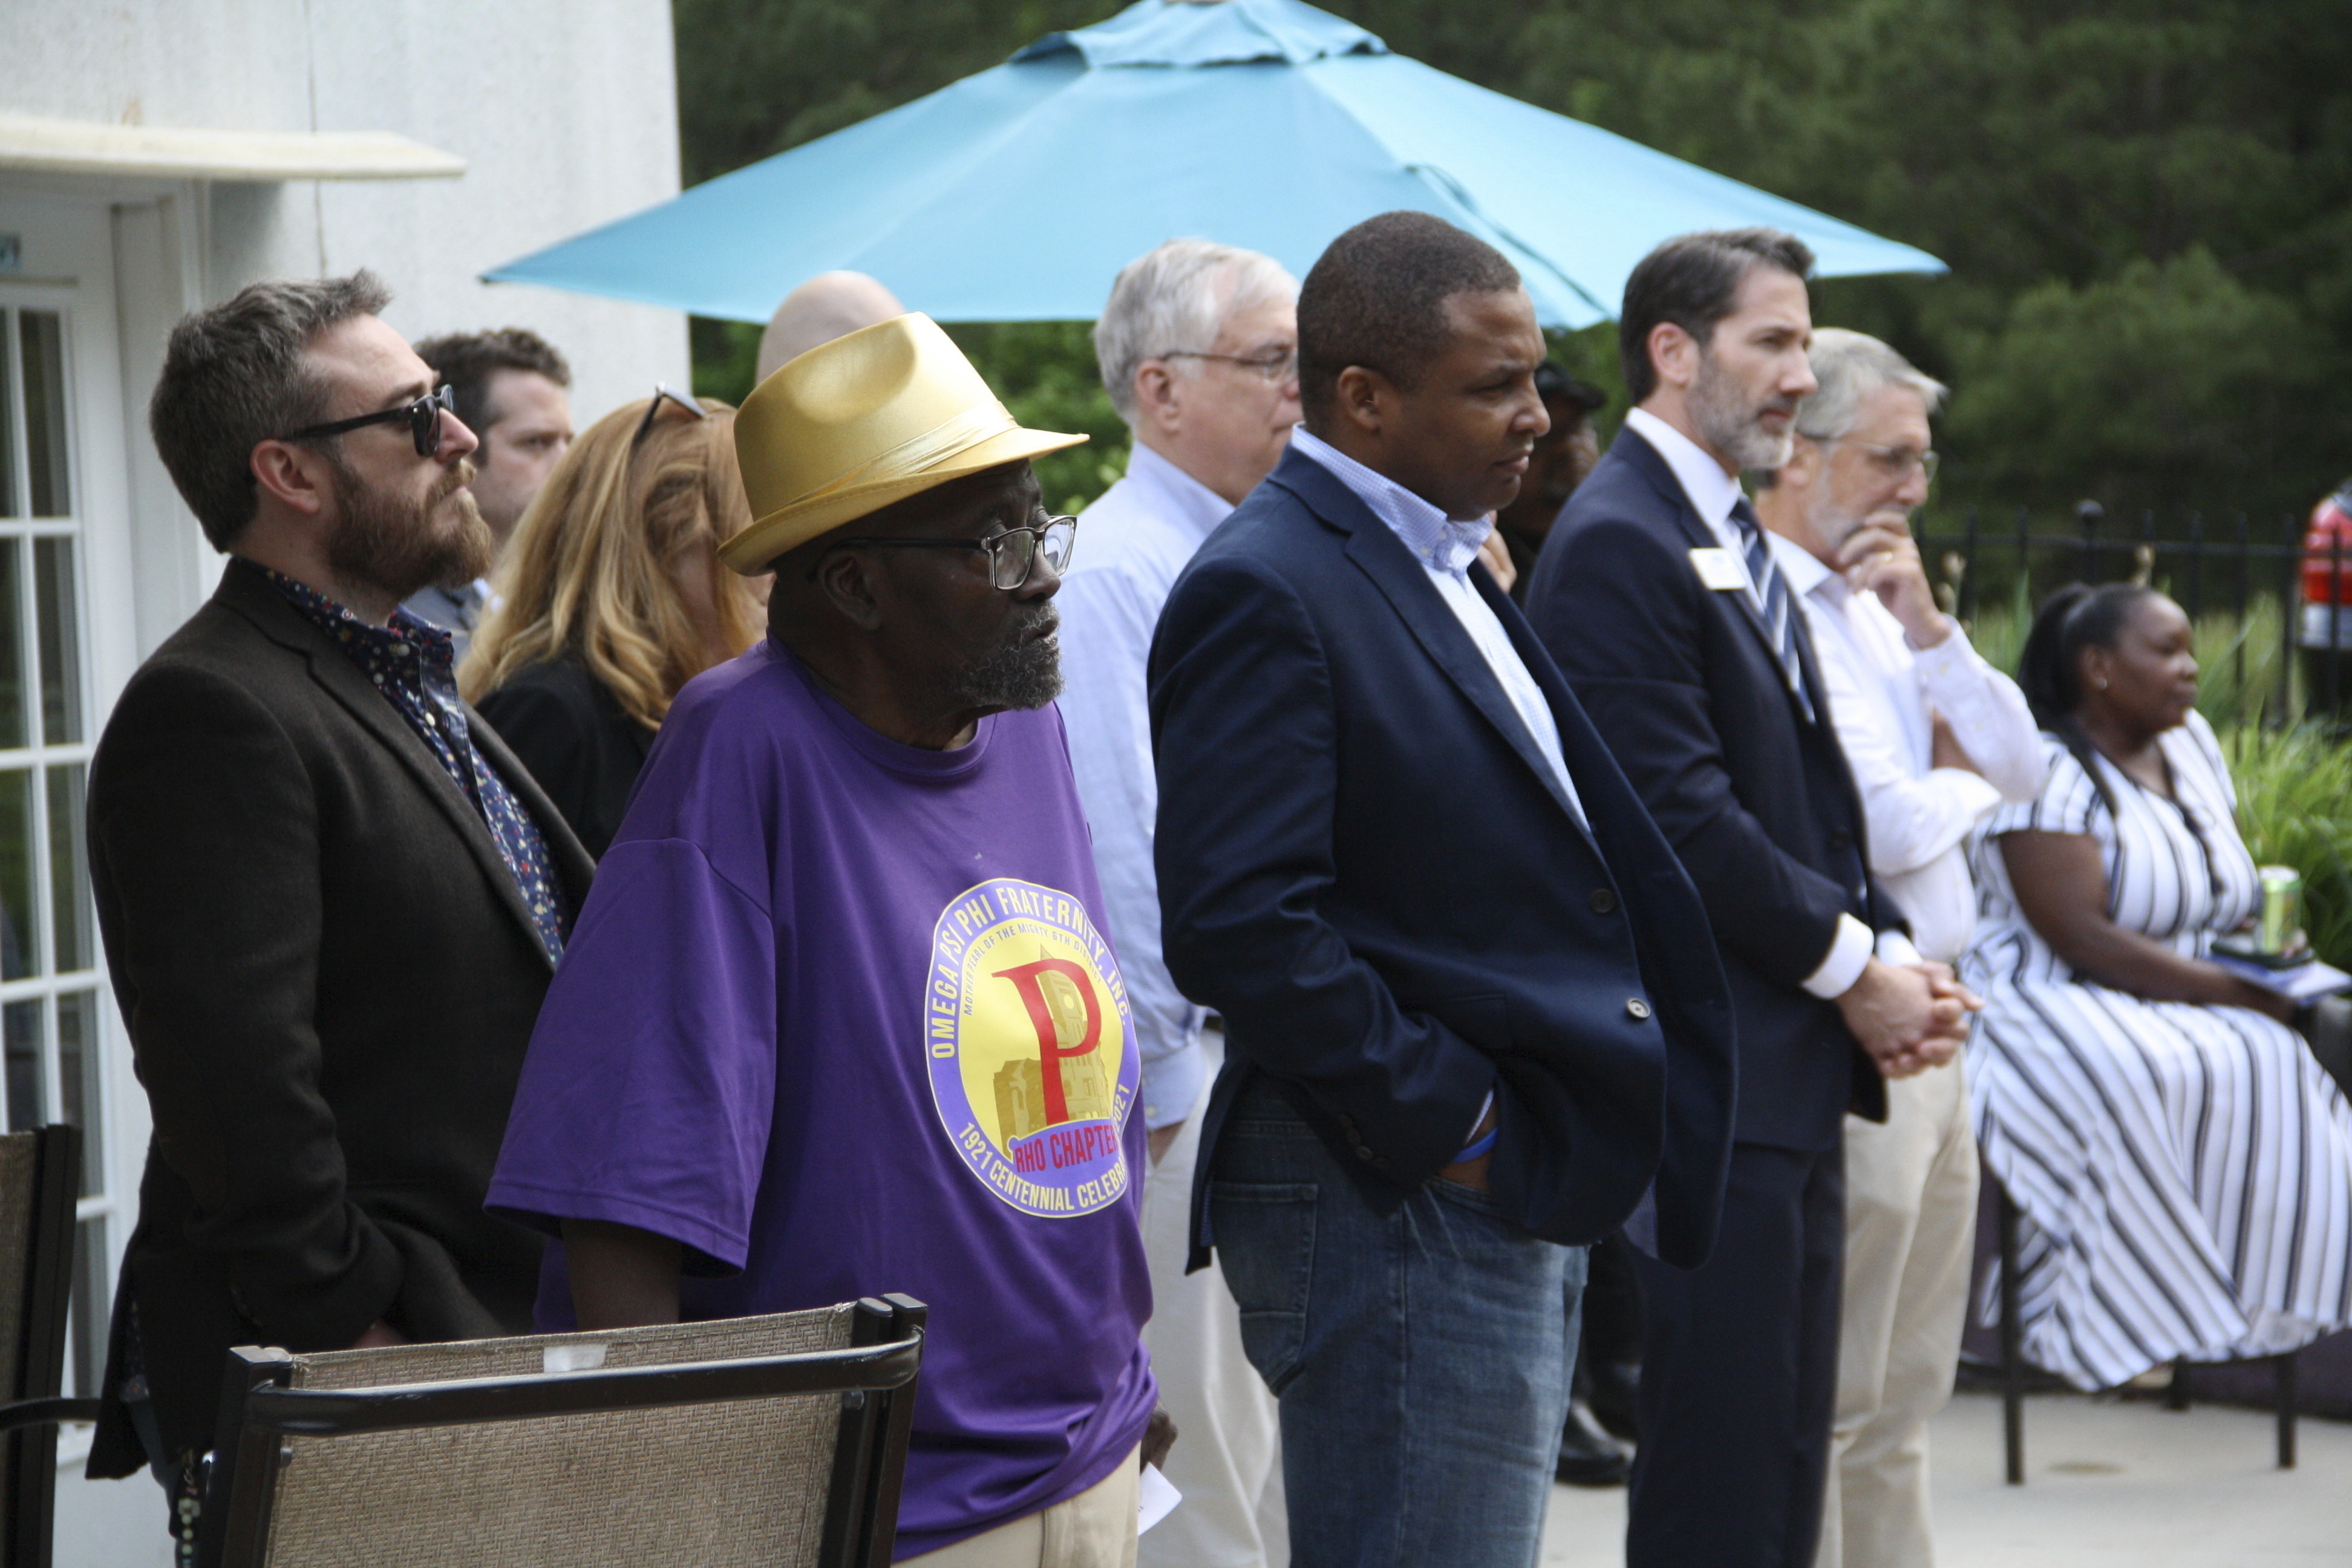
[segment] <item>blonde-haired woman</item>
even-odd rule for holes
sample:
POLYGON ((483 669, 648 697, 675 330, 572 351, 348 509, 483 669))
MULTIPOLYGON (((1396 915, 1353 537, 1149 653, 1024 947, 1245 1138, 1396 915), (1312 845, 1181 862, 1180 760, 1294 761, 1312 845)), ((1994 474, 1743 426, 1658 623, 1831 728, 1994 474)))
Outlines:
POLYGON ((520 521, 496 587, 503 602, 485 618, 459 675, 462 691, 520 758, 592 853, 601 857, 618 828, 635 779, 672 699, 692 677, 744 651, 762 632, 762 581, 755 584, 720 567, 718 543, 752 521, 732 450, 732 406, 658 388, 655 396, 609 414, 576 439, 520 521))

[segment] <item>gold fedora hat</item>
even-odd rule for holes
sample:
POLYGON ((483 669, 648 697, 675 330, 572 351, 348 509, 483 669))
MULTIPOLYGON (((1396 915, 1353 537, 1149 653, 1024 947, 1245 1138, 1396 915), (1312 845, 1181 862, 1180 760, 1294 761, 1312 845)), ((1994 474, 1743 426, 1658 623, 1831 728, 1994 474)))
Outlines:
POLYGON ((1088 437, 1022 428, 946 333, 926 315, 911 312, 852 332, 808 351, 773 372, 746 398, 737 414, 733 437, 754 521, 720 545, 721 562, 740 574, 755 574, 793 548, 892 503, 968 474, 1083 443, 1088 437))

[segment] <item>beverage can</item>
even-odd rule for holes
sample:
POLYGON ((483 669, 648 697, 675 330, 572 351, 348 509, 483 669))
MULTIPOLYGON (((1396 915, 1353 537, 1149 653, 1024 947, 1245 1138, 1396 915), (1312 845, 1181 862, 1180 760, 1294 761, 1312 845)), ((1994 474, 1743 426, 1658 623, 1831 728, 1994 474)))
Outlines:
POLYGON ((2298 870, 2293 867, 2272 865, 2258 868, 2261 899, 2257 932, 2257 948, 2263 953, 2274 956, 2285 953, 2296 938, 2301 924, 2300 910, 2302 879, 2298 870))

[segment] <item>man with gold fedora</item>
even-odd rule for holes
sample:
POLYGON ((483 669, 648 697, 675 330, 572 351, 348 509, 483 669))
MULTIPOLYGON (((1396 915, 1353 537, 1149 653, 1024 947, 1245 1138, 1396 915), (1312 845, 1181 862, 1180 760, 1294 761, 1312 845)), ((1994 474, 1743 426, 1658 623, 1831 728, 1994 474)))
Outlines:
POLYGON ((898 1561, 1113 1568, 1134 1562, 1139 1455, 1157 1397, 1139 1335, 1150 1299, 1136 1212, 1144 1141, 1138 1052, 1059 719, 1055 595, 1076 523, 1045 515, 1028 459, 1085 437, 1022 429, 935 323, 907 314, 810 350, 768 377, 740 409, 735 439, 755 521, 721 548, 732 570, 776 574, 766 640, 687 686, 669 712, 539 1020, 488 1203, 557 1237, 538 1310, 543 1329, 595 1328, 783 1311, 898 1290, 929 1303, 931 1317, 898 1529, 898 1561))

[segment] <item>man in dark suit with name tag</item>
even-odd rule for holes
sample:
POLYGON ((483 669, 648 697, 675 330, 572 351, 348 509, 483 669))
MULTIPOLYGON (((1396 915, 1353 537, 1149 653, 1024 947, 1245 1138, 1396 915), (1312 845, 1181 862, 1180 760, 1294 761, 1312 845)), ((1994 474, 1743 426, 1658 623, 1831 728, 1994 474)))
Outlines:
POLYGON ((1297 316, 1304 419, 1279 464, 1194 555, 1166 601, 1150 660, 1150 700, 1160 776, 1155 852, 1167 963, 1181 990, 1224 1016, 1229 1052, 1205 1115, 1195 1195, 1195 1262, 1214 1245, 1241 1310, 1245 1352, 1279 1397, 1293 1564, 1466 1568, 1534 1560, 1564 1414, 1583 1250, 1653 1190, 1660 1252, 1695 1264, 1711 1245, 1731 1115, 1727 997, 1693 886, 1514 605, 1476 562, 1490 512, 1512 500, 1547 417, 1534 379, 1545 346, 1518 275, 1493 248, 1426 214, 1389 213, 1336 239, 1303 284, 1297 316))
POLYGON ((1842 1119, 1849 1107, 1883 1120, 1884 1081, 1949 1058, 1973 1003, 1943 965, 1920 963, 1895 909, 1867 874, 1862 810, 1829 716, 1802 616, 1779 575, 1737 475, 1784 462, 1798 404, 1815 385, 1808 364, 1810 251, 1791 235, 1756 229, 1686 236, 1659 247, 1628 279, 1619 335, 1625 376, 1635 407, 1612 449, 1565 509, 1537 566, 1528 605, 1532 624, 1698 887, 1734 998, 1739 1072, 1735 1143, 1717 1247, 1697 1269, 1643 1258, 1645 1341, 1626 1561, 1633 1568, 1809 1568, 1816 1549, 1834 1394, 1843 1231, 1842 1119))

